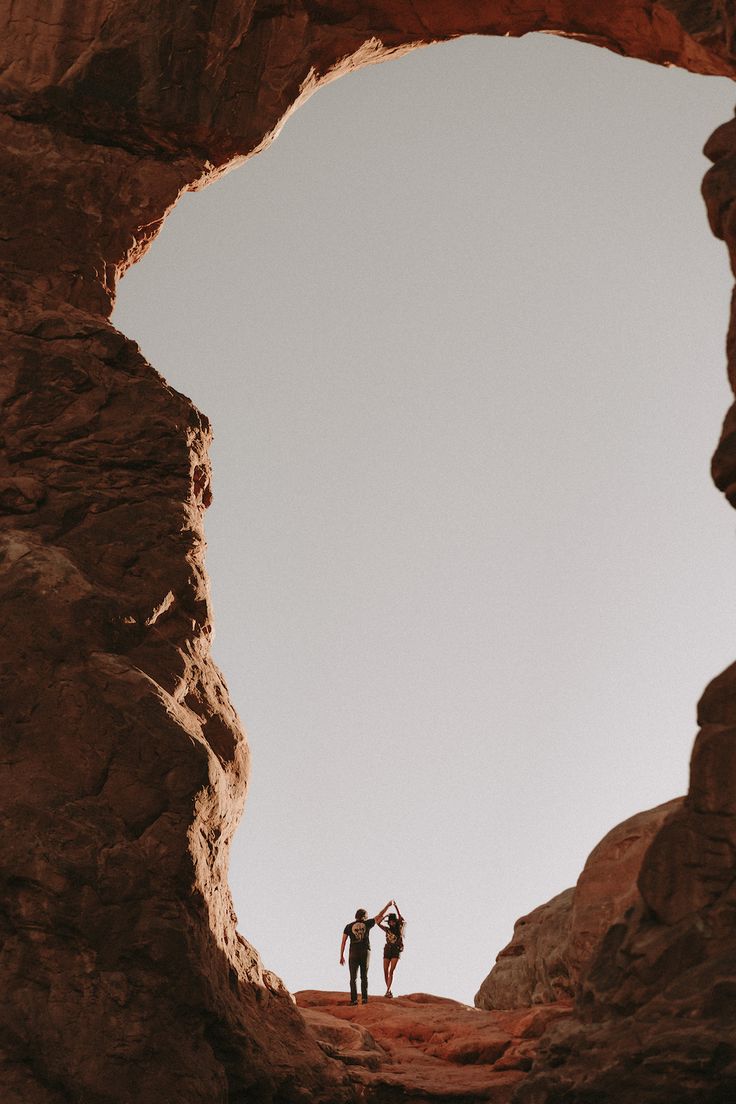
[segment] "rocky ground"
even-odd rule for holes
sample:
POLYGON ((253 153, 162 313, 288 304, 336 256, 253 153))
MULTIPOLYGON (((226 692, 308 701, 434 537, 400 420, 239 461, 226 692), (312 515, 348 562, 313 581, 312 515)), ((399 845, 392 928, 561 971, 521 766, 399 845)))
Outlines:
POLYGON ((412 994, 390 999, 372 996, 367 1005, 352 1006, 346 993, 304 991, 296 994, 297 1003, 310 1029, 327 1055, 344 1063, 365 1100, 387 1104, 397 1101, 456 1102, 487 1101, 506 1104, 530 1068, 541 1036, 551 1024, 569 1017, 572 1002, 564 1001, 522 1009, 491 1011, 477 1009, 452 1000, 426 994, 412 994))

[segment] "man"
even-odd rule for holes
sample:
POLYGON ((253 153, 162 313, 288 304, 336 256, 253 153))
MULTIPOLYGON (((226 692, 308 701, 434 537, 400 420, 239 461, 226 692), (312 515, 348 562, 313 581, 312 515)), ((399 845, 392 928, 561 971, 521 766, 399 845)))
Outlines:
POLYGON ((366 909, 358 909, 355 914, 355 920, 346 925, 343 932, 340 950, 340 966, 345 964, 344 954, 346 943, 350 939, 349 961, 351 1005, 357 1005, 357 974, 360 969, 362 1004, 368 1003, 368 968, 370 952, 369 935, 370 929, 381 922, 391 906, 390 900, 375 918, 367 918, 366 909))

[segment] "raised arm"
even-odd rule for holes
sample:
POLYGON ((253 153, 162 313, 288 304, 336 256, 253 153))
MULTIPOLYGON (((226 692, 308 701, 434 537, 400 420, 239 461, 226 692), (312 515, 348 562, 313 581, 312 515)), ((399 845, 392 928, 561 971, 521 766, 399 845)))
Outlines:
POLYGON ((340 965, 344 965, 345 960, 344 955, 345 946, 347 941, 347 934, 343 931, 340 952, 340 965))
POLYGON ((400 922, 404 923, 404 919, 402 915, 399 907, 396 901, 394 899, 393 904, 396 910, 397 916, 400 922))
POLYGON ((375 922, 380 926, 381 922, 386 914, 390 909, 393 901, 389 901, 384 907, 379 914, 374 917, 375 922))

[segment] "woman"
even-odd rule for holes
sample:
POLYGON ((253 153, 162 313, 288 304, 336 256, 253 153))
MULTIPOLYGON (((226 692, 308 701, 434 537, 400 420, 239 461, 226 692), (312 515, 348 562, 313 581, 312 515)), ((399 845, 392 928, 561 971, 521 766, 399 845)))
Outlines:
POLYGON ((403 949, 403 934, 405 921, 395 900, 389 903, 394 905, 397 911, 388 914, 386 925, 382 923, 378 925, 386 934, 386 941, 383 959, 384 973, 387 989, 385 996, 389 998, 394 997, 391 990, 395 969, 403 949))

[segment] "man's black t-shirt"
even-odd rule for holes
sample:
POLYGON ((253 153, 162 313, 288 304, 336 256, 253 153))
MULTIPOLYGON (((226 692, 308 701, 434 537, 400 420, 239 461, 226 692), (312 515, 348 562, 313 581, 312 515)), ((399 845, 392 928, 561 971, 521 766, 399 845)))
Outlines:
POLYGON ((375 924, 375 918, 368 918, 364 920, 356 920, 345 926, 344 933, 350 939, 350 955, 356 955, 369 951, 369 934, 370 930, 375 924))

